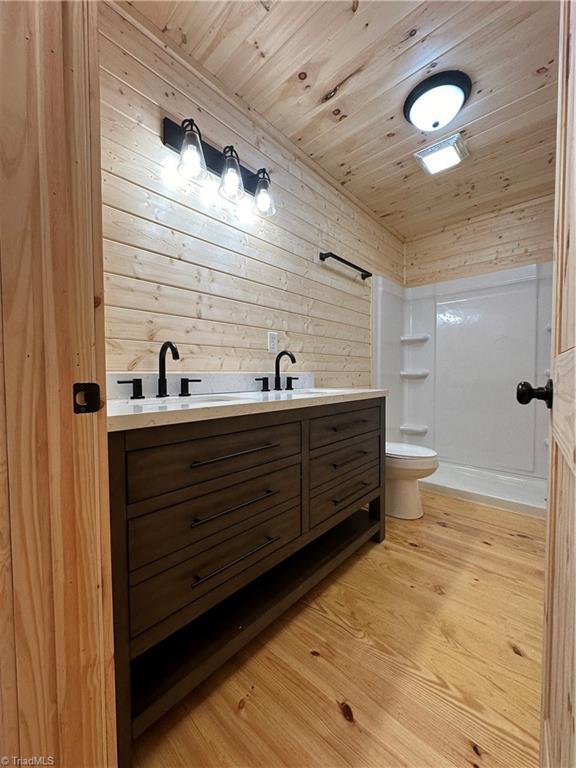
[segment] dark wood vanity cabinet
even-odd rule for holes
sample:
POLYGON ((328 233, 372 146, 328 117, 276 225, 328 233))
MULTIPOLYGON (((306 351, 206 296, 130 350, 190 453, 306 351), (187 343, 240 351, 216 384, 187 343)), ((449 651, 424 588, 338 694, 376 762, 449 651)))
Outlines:
POLYGON ((119 758, 123 768, 131 763, 131 741, 365 542, 384 539, 385 400, 380 398, 350 402, 110 433, 109 441, 119 758))

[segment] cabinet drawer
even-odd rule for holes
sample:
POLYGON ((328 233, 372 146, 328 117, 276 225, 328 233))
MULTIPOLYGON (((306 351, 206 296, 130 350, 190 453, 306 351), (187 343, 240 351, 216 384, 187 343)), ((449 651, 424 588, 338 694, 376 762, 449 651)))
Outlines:
POLYGON ((223 476, 300 452, 300 424, 294 423, 205 438, 129 452, 127 459, 127 495, 130 503, 155 496, 214 478, 223 476))
POLYGON ((336 484, 328 489, 324 488, 310 499, 310 518, 312 527, 349 506, 379 486, 379 467, 377 463, 372 467, 358 473, 344 482, 336 484))
POLYGON ((310 427, 310 445, 312 449, 346 439, 350 437, 379 429, 380 421, 380 410, 377 406, 364 409, 344 412, 311 420, 310 427))
POLYGON ((300 463, 241 483, 129 520, 129 553, 130 569, 133 570, 221 531, 222 537, 226 539, 227 529, 265 511, 272 517, 279 506, 292 499, 293 505, 300 504, 300 463))
POLYGON ((171 614, 194 602, 207 592, 269 555, 292 540, 300 534, 300 508, 294 508, 225 541, 131 588, 130 593, 131 632, 134 636, 163 620, 171 614))
POLYGON ((379 458, 380 450, 380 435, 374 435, 368 438, 349 440, 338 445, 336 449, 311 459, 311 487, 314 488, 322 484, 336 479, 344 473, 355 470, 373 462, 379 458))

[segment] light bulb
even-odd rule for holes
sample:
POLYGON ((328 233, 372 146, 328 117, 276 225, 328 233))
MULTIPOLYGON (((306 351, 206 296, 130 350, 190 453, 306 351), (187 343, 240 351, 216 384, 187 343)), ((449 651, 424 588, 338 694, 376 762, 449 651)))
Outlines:
POLYGON ((241 175, 238 155, 233 146, 228 146, 223 149, 224 157, 224 163, 219 190, 220 195, 231 202, 237 202, 244 196, 244 188, 241 175))
POLYGON ((270 192, 270 179, 269 175, 265 169, 259 169, 257 173, 258 179, 255 195, 254 206, 254 212, 261 216, 266 217, 274 215, 276 210, 272 196, 270 192))
POLYGON ((265 215, 265 214, 269 213, 272 203, 272 201, 268 191, 263 189, 264 190, 260 190, 255 200, 258 212, 265 215))
POLYGON ((200 155, 195 147, 188 147, 182 153, 179 168, 181 174, 187 178, 197 178, 204 174, 200 155))
POLYGON ((223 178, 223 188, 226 197, 233 199, 238 193, 240 185, 240 179, 238 174, 235 169, 229 169, 225 171, 223 178))
POLYGON ((205 178, 208 174, 202 147, 200 131, 192 119, 183 122, 182 126, 186 132, 183 139, 180 155, 178 170, 181 176, 190 181, 199 181, 205 178))

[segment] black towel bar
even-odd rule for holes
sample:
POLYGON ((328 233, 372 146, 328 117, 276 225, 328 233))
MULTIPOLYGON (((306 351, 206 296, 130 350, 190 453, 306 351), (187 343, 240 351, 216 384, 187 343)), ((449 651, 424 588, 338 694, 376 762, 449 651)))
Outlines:
POLYGON ((361 277, 364 281, 368 278, 372 277, 372 273, 345 259, 331 252, 321 252, 319 255, 322 262, 329 258, 332 258, 356 270, 361 273, 361 277))

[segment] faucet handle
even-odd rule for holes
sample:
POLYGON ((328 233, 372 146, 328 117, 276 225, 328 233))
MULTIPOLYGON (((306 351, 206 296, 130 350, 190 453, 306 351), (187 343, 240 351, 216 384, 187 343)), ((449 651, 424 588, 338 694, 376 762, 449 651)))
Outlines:
POLYGON ((288 375, 286 378, 286 390, 289 391, 293 390, 293 385, 292 387, 293 381, 294 381, 300 380, 298 376, 292 376, 288 375))
POLYGON ((117 380, 117 384, 128 384, 132 385, 132 394, 130 399, 144 399, 142 388, 142 378, 135 378, 127 380, 117 380))
POLYGON ((261 381, 262 383, 262 387, 261 392, 269 392, 269 379, 268 375, 263 377, 259 377, 255 378, 255 381, 261 381))
POLYGON ((189 383, 198 383, 202 382, 202 379, 196 379, 192 378, 182 377, 180 380, 180 391, 179 396, 183 397, 186 396, 190 396, 189 383))

